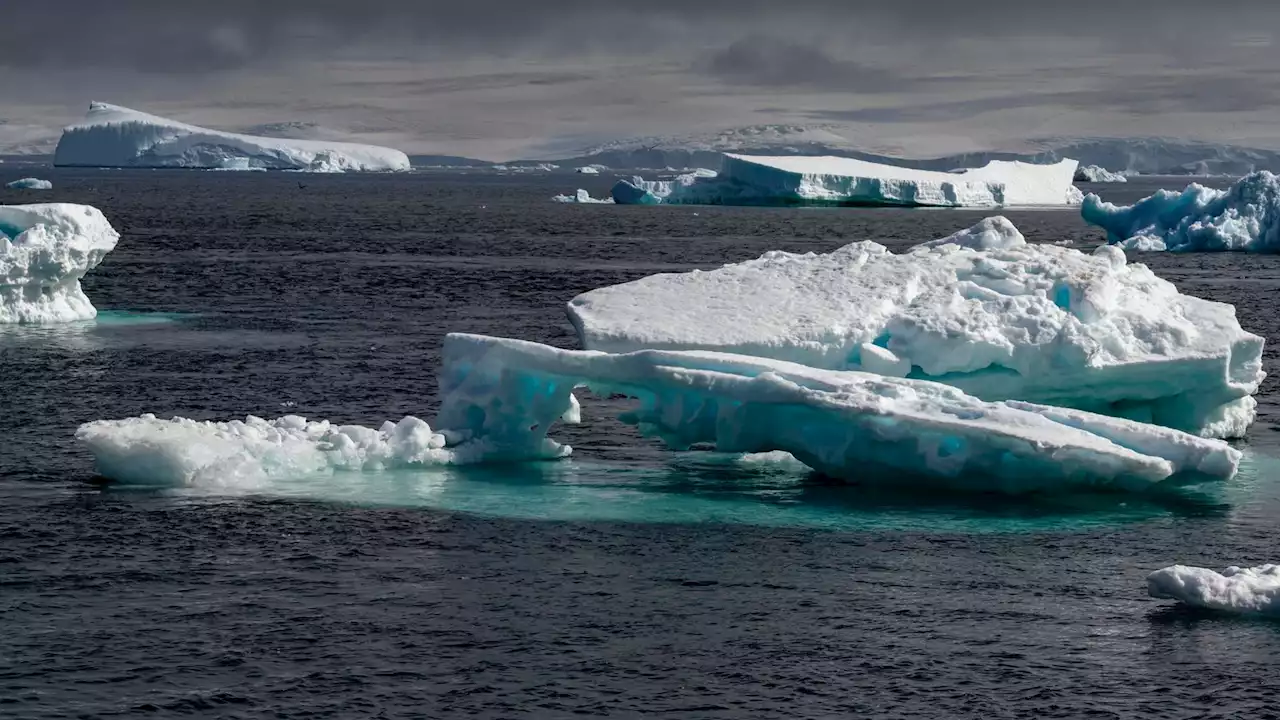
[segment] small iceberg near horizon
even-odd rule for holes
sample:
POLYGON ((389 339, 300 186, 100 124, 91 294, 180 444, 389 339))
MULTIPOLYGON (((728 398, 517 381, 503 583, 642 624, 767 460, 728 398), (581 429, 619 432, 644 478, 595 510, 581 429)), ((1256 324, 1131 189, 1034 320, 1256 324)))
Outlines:
POLYGON ((39 190, 53 190, 53 185, 51 181, 32 177, 27 177, 15 180, 6 184, 6 188, 12 189, 39 190))

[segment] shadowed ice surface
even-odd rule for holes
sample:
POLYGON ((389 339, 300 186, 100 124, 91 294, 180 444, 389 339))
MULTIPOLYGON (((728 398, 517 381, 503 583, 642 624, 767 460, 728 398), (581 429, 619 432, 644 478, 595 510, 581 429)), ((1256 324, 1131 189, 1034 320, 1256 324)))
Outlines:
MULTIPOLYGON (((654 717, 1259 717, 1273 713, 1280 626, 1182 612, 1145 596, 1145 573, 1175 562, 1215 567, 1276 561, 1275 518, 1280 517, 1275 350, 1280 257, 1165 254, 1140 258, 1187 292, 1236 304, 1243 327, 1268 337, 1267 380, 1237 480, 1149 496, 1077 495, 1035 501, 884 491, 833 484, 786 463, 750 462, 711 453, 671 453, 612 419, 625 402, 594 399, 584 404, 585 424, 555 432, 576 449, 568 462, 293 478, 254 488, 129 488, 97 483, 90 456, 71 439, 80 422, 150 413, 210 419, 291 414, 365 425, 434 413, 440 339, 448 331, 468 331, 575 346, 562 304, 577 292, 650 274, 737 262, 771 249, 826 251, 853 240, 874 239, 896 248, 971 226, 980 212, 580 206, 550 203, 565 178, 427 175, 306 177, 272 174, 48 170, 55 188, 42 199, 97 204, 123 234, 120 246, 83 283, 102 315, 91 325, 0 331, 0 388, 5 436, 0 457, 0 715, 28 718, 192 715, 214 717, 654 717)), ((1102 240, 1071 211, 1008 212, 1031 241, 1068 240, 1086 248, 1102 240)), ((1105 198, 1128 203, 1151 186, 1101 187, 1105 198)), ((614 180, 608 173, 570 179, 600 196, 614 180)))

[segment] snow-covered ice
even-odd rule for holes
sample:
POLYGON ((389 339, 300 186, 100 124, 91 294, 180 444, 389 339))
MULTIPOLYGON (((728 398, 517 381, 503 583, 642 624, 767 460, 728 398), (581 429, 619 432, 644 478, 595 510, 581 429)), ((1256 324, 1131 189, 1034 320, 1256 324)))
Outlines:
POLYGON ((1280 178, 1268 171, 1261 171, 1244 176, 1228 189, 1220 190, 1193 183, 1180 192, 1160 190, 1130 206, 1119 206, 1103 201, 1095 193, 1086 197, 1081 209, 1082 216, 1088 222, 1106 230, 1109 242, 1131 250, 1188 252, 1218 251, 1280 252, 1280 178))
POLYGON ((54 165, 88 167, 168 167, 248 169, 259 168, 327 172, 408 170, 411 162, 403 152, 389 148, 351 143, 259 137, 207 129, 105 103, 93 102, 83 122, 65 129, 55 152, 54 165))
POLYGON ((79 426, 75 437, 93 453, 98 473, 119 482, 171 486, 251 487, 265 480, 333 473, 339 470, 367 471, 446 464, 455 460, 455 453, 445 449, 445 438, 420 419, 409 416, 396 423, 385 422, 379 430, 355 425, 335 425, 325 421, 310 422, 295 414, 271 420, 250 416, 243 421, 203 422, 183 418, 159 419, 149 414, 134 418, 96 421, 79 426))
POLYGON ((53 323, 93 319, 97 311, 81 288, 80 279, 102 261, 106 254, 115 248, 119 236, 99 210, 90 206, 61 203, 0 206, 0 323, 53 323))
POLYGON ((49 181, 32 177, 26 177, 7 183, 6 187, 10 189, 50 190, 53 189, 53 184, 49 181))
POLYGON ((717 177, 695 178, 666 185, 621 181, 613 190, 615 202, 637 204, 820 204, 965 207, 1024 206, 1062 206, 1079 204, 1082 194, 1071 184, 1078 163, 1066 159, 1052 165, 1036 165, 1013 161, 994 160, 983 166, 953 173, 915 169, 843 157, 777 156, 773 157, 726 154, 717 177))
POLYGON ((1122 173, 1112 172, 1102 167, 1095 165, 1080 166, 1076 171, 1074 178, 1075 181, 1100 183, 1124 183, 1128 182, 1128 177, 1122 173))
POLYGON ((610 198, 605 198, 599 199, 591 197, 588 191, 580 188, 572 195, 559 194, 552 197, 552 201, 563 203, 598 204, 612 204, 614 201, 610 198))
POLYGON ((707 442, 728 453, 785 452, 831 477, 870 483, 919 484, 1016 493, 1053 491, 1084 487, 1141 490, 1171 478, 1223 479, 1233 476, 1241 454, 1222 442, 1138 422, 1023 402, 984 402, 950 386, 928 381, 891 378, 864 372, 823 370, 783 361, 713 352, 647 350, 626 354, 564 350, 531 342, 453 333, 445 339, 440 385, 442 405, 437 423, 452 446, 472 459, 560 458, 572 451, 547 436, 554 423, 567 415, 576 420, 574 387, 586 386, 599 395, 620 394, 639 399, 639 405, 621 419, 679 449, 707 442))
POLYGON ((699 181, 717 178, 718 172, 699 168, 689 172, 680 174, 669 180, 658 180, 648 181, 639 176, 633 176, 631 180, 619 180, 611 190, 612 199, 619 204, 634 204, 647 205, 660 204, 666 201, 678 190, 690 187, 699 181))
POLYGON ((1172 599, 1191 606, 1234 613, 1280 615, 1280 565, 1268 564, 1245 568, 1232 566, 1219 573, 1207 568, 1179 565, 1170 566, 1153 572, 1147 576, 1148 594, 1154 598, 1172 599))
POLYGON ((598 175, 601 170, 608 169, 605 166, 596 164, 576 168, 574 172, 581 174, 598 175))
POLYGON ((856 369, 940 381, 987 400, 1016 399, 1078 408, 1151 422, 1212 437, 1240 437, 1254 418, 1256 403, 1252 396, 1265 376, 1261 361, 1263 339, 1240 328, 1233 306, 1184 295, 1141 263, 1128 263, 1120 249, 1104 245, 1090 254, 1064 247, 1028 244, 1009 221, 997 216, 955 235, 944 244, 929 243, 898 255, 871 241, 856 242, 826 254, 769 252, 757 259, 706 271, 660 274, 583 293, 569 303, 568 312, 584 348, 619 353, 646 349, 712 350, 792 361, 817 368, 856 369))

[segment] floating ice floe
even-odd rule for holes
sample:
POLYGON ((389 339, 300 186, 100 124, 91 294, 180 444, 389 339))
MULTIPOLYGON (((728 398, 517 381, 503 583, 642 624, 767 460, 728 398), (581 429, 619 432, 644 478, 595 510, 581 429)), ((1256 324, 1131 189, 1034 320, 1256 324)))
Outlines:
POLYGON ((45 180, 31 177, 23 178, 7 183, 6 187, 10 189, 50 190, 53 189, 52 182, 45 180))
POLYGON ((1161 190, 1129 206, 1119 206, 1104 202, 1094 193, 1086 197, 1081 209, 1083 219, 1106 230, 1109 242, 1131 250, 1188 252, 1218 251, 1280 252, 1280 178, 1268 171, 1260 171, 1244 176, 1229 189, 1220 190, 1193 183, 1180 192, 1161 190))
POLYGON ((0 323, 57 323, 91 319, 96 316, 96 310, 81 288, 80 279, 101 262, 105 255, 115 248, 119 236, 99 210, 90 206, 60 203, 30 205, 0 206, 0 323))
POLYGON ((718 172, 699 168, 689 172, 680 174, 670 180, 660 180, 648 181, 639 176, 635 176, 630 180, 619 180, 611 190, 612 199, 619 204, 630 204, 649 205, 660 204, 668 200, 678 189, 691 187, 700 180, 707 180, 717 177, 718 172))
POLYGON ((1084 487, 1141 490, 1171 478, 1222 479, 1234 475, 1240 453, 1221 442, 1138 422, 1024 402, 984 402, 948 385, 851 371, 823 370, 783 361, 713 352, 648 350, 625 354, 563 350, 531 342, 453 333, 445 339, 440 383, 442 402, 438 423, 457 450, 472 459, 562 458, 572 450, 546 436, 554 423, 563 418, 578 420, 573 388, 584 385, 599 394, 624 394, 640 402, 621 419, 679 449, 707 442, 728 453, 784 451, 830 477, 868 483, 942 485, 972 490, 1020 493, 1054 491, 1084 487))
POLYGON ((260 137, 207 129, 104 103, 93 102, 83 122, 65 129, 55 151, 55 166, 108 167, 259 168, 323 172, 408 170, 411 162, 403 152, 389 148, 352 143, 260 137))
POLYGON ((567 195, 561 194, 553 196, 552 200, 556 202, 567 203, 594 204, 613 204, 614 201, 610 198, 605 198, 599 199, 591 197, 588 191, 584 189, 578 189, 574 195, 567 195))
POLYGON ((601 171, 609 169, 607 166, 599 164, 591 164, 574 169, 576 173, 583 174, 598 175, 601 171))
POLYGON ((1280 565, 1267 564, 1256 567, 1243 568, 1235 566, 1228 567, 1221 573, 1205 568, 1191 566, 1175 565, 1155 571, 1147 576, 1148 594, 1154 598, 1172 599, 1191 606, 1234 613, 1280 615, 1280 565))
POLYGON ((1078 162, 1066 159, 1052 165, 993 160, 983 167, 966 169, 953 173, 914 169, 842 157, 752 156, 726 153, 718 176, 684 182, 685 175, 670 185, 649 185, 642 181, 620 181, 613 190, 615 202, 627 204, 704 204, 749 205, 790 204, 979 207, 1010 206, 1062 206, 1079 204, 1082 196, 1072 183, 1078 162))
POLYGON ((1128 178, 1125 174, 1121 173, 1112 172, 1102 167, 1095 165, 1080 166, 1075 172, 1074 181, 1101 183, 1124 183, 1128 182, 1128 178))
POLYGON ((817 368, 862 370, 947 383, 986 400, 1014 399, 1065 406, 1146 421, 1211 437, 1239 437, 1254 419, 1256 403, 1252 396, 1265 376, 1261 361, 1263 339, 1240 328, 1233 306, 1188 296, 1141 264, 1129 264, 1120 249, 1103 245, 1090 254, 1063 247, 1029 244, 1007 219, 995 216, 952 236, 896 255, 873 241, 856 242, 826 254, 769 252, 759 258, 709 271, 662 274, 581 294, 570 302, 567 310, 584 348, 617 353, 646 349, 712 350, 790 361, 817 368))

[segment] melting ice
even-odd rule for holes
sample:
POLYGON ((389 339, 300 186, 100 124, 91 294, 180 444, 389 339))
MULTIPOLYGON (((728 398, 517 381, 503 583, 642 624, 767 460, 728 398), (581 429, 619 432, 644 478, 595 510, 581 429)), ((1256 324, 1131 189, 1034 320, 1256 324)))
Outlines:
POLYGON ((106 254, 115 248, 119 236, 98 209, 89 206, 60 203, 30 205, 0 206, 0 323, 49 323, 93 319, 97 311, 81 288, 80 279, 102 261, 106 254))

